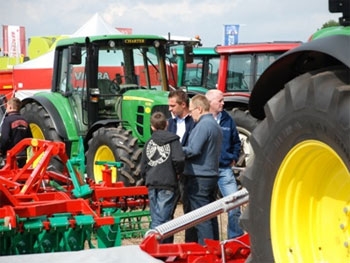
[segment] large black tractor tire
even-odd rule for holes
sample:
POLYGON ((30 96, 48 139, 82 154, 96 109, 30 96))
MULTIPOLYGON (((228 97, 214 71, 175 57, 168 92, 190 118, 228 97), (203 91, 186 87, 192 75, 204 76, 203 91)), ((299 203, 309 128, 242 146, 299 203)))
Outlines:
POLYGON ((5 95, 0 95, 0 117, 1 123, 0 121, 1 125, 4 117, 5 117, 6 111, 6 107, 7 99, 5 95))
POLYGON ((132 136, 131 131, 127 131, 121 127, 113 128, 102 127, 95 131, 88 143, 88 149, 86 153, 86 157, 87 167, 86 165, 87 176, 97 182, 102 182, 102 170, 103 166, 100 165, 96 165, 96 161, 103 161, 120 162, 124 165, 117 171, 117 168, 112 168, 112 182, 122 181, 126 187, 135 185, 140 178, 140 163, 142 151, 138 146, 137 139, 132 136))
POLYGON ((241 221, 243 227, 249 233, 251 245, 251 253, 247 262, 350 262, 350 191, 350 77, 349 69, 335 68, 316 72, 307 73, 298 77, 286 84, 284 89, 274 96, 265 106, 266 117, 251 134, 251 141, 255 154, 252 166, 248 167, 242 178, 243 185, 249 192, 249 203, 242 216, 241 221))
POLYGON ((257 126, 259 122, 259 121, 250 114, 248 110, 244 111, 238 108, 233 108, 229 113, 234 120, 236 124, 239 134, 241 141, 241 157, 239 161, 238 162, 238 166, 243 167, 245 167, 249 162, 249 160, 252 160, 254 155, 253 150, 250 143, 250 137, 251 133, 257 126))
POLYGON ((42 106, 35 102, 32 102, 25 105, 25 107, 21 109, 21 113, 26 119, 29 122, 33 137, 38 139, 42 139, 54 141, 62 141, 56 130, 52 120, 50 116, 46 110, 42 106))
MULTIPOLYGON (((58 134, 56 130, 52 120, 49 114, 42 106, 35 102, 32 102, 27 104, 21 109, 21 113, 26 119, 29 123, 33 138, 42 139, 59 142, 63 141, 61 137, 58 134)), ((57 157, 53 157, 50 163, 51 167, 49 168, 59 171, 63 171, 64 167, 62 161, 57 157)))

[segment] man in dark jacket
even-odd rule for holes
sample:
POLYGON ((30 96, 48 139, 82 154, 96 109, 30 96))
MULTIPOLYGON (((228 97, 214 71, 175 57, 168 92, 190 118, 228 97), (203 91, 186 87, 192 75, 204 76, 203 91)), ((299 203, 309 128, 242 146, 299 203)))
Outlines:
MULTIPOLYGON (((13 97, 7 103, 6 114, 1 127, 1 132, 0 149, 2 157, 6 158, 7 151, 14 147, 18 142, 25 138, 31 138, 32 134, 28 123, 23 116, 20 115, 19 111, 21 107, 21 102, 19 98, 13 97)), ((24 166, 26 162, 26 149, 17 155, 17 163, 20 168, 24 166)))
MULTIPOLYGON (((235 166, 239 158, 241 149, 241 143, 235 122, 227 112, 223 110, 224 102, 224 98, 223 93, 219 90, 210 90, 205 94, 210 104, 210 111, 222 129, 223 138, 219 163, 219 175, 218 186, 220 191, 223 196, 229 195, 237 191, 237 183, 234 174, 232 170, 232 166, 235 166)), ((228 211, 228 222, 227 233, 228 239, 235 238, 245 233, 239 225, 239 218, 241 214, 239 207, 228 211)))
MULTIPOLYGON (((191 211, 195 210, 216 200, 216 193, 218 177, 219 160, 222 142, 222 133, 221 129, 209 111, 210 107, 208 100, 204 95, 198 94, 191 99, 189 109, 193 119, 197 123, 189 137, 188 145, 183 147, 186 159, 184 171, 184 175, 188 177, 185 187, 185 191, 188 195, 191 211)), ((219 239, 218 232, 218 222, 216 217, 199 224, 195 226, 197 230, 198 238, 197 242, 205 246, 205 239, 219 239)))
MULTIPOLYGON (((148 188, 148 194, 151 217, 151 229, 172 219, 173 212, 175 209, 177 202, 178 175, 182 174, 184 167, 184 159, 185 159, 181 144, 177 135, 166 130, 167 122, 165 115, 160 112, 154 112, 151 117, 151 127, 153 132, 151 138, 147 141, 143 150, 141 161, 141 175, 145 180, 145 184, 148 188)), ((172 237, 163 241, 163 243, 168 243, 172 241, 172 237)))
POLYGON ((180 137, 180 141, 183 147, 187 145, 189 135, 191 131, 195 125, 193 119, 189 113, 189 100, 188 96, 185 91, 178 89, 169 93, 168 98, 169 111, 171 112, 172 116, 168 121, 168 130, 176 134, 180 137))
MULTIPOLYGON (((168 131, 169 131, 179 136, 182 146, 187 146, 189 136, 191 132, 195 125, 195 123, 192 117, 189 113, 189 98, 186 92, 180 89, 169 92, 168 99, 169 110, 172 116, 168 121, 168 131)), ((179 187, 178 200, 181 200, 183 207, 183 212, 186 213, 190 212, 191 210, 189 206, 189 200, 185 191, 184 193, 184 186, 186 183, 186 177, 180 175, 179 182, 179 187)), ((197 242, 197 233, 196 228, 192 227, 185 230, 185 242, 197 242)))

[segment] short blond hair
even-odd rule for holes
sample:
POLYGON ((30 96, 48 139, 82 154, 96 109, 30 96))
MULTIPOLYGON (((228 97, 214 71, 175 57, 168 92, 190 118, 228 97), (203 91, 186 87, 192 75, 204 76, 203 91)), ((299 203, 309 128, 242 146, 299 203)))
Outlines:
POLYGON ((196 94, 191 100, 192 105, 195 107, 200 107, 205 111, 209 111, 210 107, 210 104, 208 100, 205 95, 200 94, 196 94))
POLYGON ((21 108, 21 104, 22 104, 20 99, 16 97, 13 97, 8 100, 7 105, 11 105, 11 106, 14 110, 19 111, 21 108))

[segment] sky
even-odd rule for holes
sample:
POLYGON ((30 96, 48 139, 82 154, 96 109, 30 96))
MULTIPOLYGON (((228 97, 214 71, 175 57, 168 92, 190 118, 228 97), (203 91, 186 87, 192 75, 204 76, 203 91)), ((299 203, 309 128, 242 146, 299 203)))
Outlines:
MULTIPOLYGON (((26 30, 26 38, 37 36, 67 35, 72 34, 94 15, 97 13, 109 24, 116 27, 132 28, 134 34, 145 34, 168 35, 192 37, 199 35, 204 46, 214 46, 223 43, 223 29, 225 24, 240 24, 239 43, 281 41, 306 41, 312 33, 321 28, 323 24, 331 20, 339 21, 340 13, 332 14, 328 12, 328 0, 222 0, 218 1, 212 0, 129 0, 61 0, 57 1, 43 0, 2 0, 0 11, 0 25, 11 25, 24 26, 26 30)), ((0 48, 2 45, 2 34, 0 34, 0 48)))

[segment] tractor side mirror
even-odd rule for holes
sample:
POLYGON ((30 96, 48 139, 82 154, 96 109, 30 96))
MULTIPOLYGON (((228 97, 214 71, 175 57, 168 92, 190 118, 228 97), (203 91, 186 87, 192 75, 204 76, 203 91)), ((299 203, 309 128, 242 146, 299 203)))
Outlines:
POLYGON ((81 52, 81 47, 75 45, 73 46, 69 46, 69 64, 75 65, 80 64, 81 64, 81 56, 82 50, 81 52))
POLYGON ((186 63, 193 63, 193 46, 189 45, 185 45, 184 48, 184 59, 186 63))
POLYGON ((115 79, 118 85, 122 84, 122 78, 121 74, 117 73, 116 76, 116 78, 115 79))

